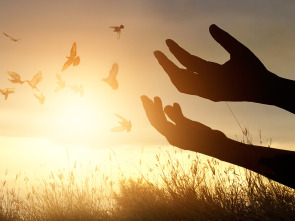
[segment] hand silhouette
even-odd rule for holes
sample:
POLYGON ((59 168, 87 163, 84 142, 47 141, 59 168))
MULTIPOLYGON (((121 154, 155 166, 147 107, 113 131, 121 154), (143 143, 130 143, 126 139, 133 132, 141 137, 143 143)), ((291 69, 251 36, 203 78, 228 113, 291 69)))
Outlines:
MULTIPOLYGON (((230 35, 215 25, 211 25, 210 32, 214 39, 230 53, 230 60, 222 65, 204 60, 196 56, 190 54, 171 40, 166 41, 169 49, 172 53, 186 69, 179 68, 160 51, 155 51, 154 53, 160 64, 169 76, 172 82, 180 92, 200 96, 215 101, 247 101, 273 105, 280 107, 295 114, 295 103, 290 95, 294 94, 295 86, 295 81, 282 78, 268 71, 256 56, 246 47, 230 35)), ((219 159, 254 171, 290 187, 295 189, 295 176, 290 176, 295 169, 295 152, 284 150, 244 144, 228 138, 221 132, 210 128, 198 122, 193 121, 185 117, 182 113, 180 106, 176 103, 171 106, 165 106, 164 111, 160 97, 155 97, 153 101, 146 96, 142 96, 141 99, 147 116, 152 126, 165 136, 170 144, 186 150, 191 150, 214 157, 219 159), (167 120, 166 115, 173 121, 171 122, 167 120)))
POLYGON ((210 128, 198 122, 193 121, 185 117, 184 116, 178 103, 174 103, 173 106, 167 105, 163 112, 162 100, 158 97, 154 97, 154 102, 146 96, 140 96, 147 116, 150 122, 154 128, 166 138, 171 145, 176 146, 183 149, 196 151, 202 153, 206 154, 211 155, 216 152, 216 148, 219 148, 228 138, 221 132, 210 128), (165 114, 171 119, 174 123, 167 120, 165 114))
POLYGON ((230 60, 221 65, 216 63, 207 61, 191 54, 182 48, 172 40, 166 40, 166 43, 172 53, 186 69, 179 68, 160 51, 155 51, 154 54, 160 64, 169 76, 172 82, 180 92, 200 96, 215 101, 247 101, 268 104, 274 104, 274 96, 276 96, 273 91, 276 91, 279 77, 268 71, 258 58, 246 47, 226 32, 215 25, 211 25, 209 30, 212 36, 230 55, 230 60))
POLYGON ((227 138, 223 133, 217 130, 213 130, 209 127, 184 117, 179 104, 175 103, 171 106, 169 105, 165 107, 163 112, 162 100, 158 97, 155 97, 153 101, 146 96, 140 96, 147 116, 153 127, 167 139, 170 144, 185 150, 189 150, 208 155, 233 164, 249 169, 290 187, 295 189, 295 177, 290 175, 295 169, 295 164, 293 163, 295 159, 295 152, 284 150, 244 144, 227 138), (171 122, 167 120, 166 115, 173 121, 171 122))

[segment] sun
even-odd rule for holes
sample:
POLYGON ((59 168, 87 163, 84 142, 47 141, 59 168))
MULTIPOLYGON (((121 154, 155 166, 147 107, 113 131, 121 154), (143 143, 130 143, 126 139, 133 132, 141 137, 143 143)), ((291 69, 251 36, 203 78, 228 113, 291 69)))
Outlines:
POLYGON ((72 104, 62 111, 62 118, 60 121, 62 127, 68 130, 73 131, 81 131, 79 132, 87 131, 92 128, 94 123, 93 121, 94 115, 90 108, 86 106, 79 103, 72 103, 72 104))
POLYGON ((59 105, 59 107, 56 119, 57 119, 56 130, 63 136, 67 139, 71 138, 86 138, 90 136, 94 133, 104 129, 103 127, 106 123, 103 116, 102 111, 97 105, 90 101, 84 98, 69 98, 69 97, 65 100, 59 105))

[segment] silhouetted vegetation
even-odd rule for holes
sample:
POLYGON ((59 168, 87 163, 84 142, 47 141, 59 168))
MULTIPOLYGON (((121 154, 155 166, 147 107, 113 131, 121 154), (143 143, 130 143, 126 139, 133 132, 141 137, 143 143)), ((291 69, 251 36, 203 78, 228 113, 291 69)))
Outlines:
POLYGON ((37 182, 32 182, 21 174, 17 174, 14 180, 9 182, 6 175, 1 178, 0 201, 0 220, 126 220, 130 221, 135 220, 293 220, 295 212, 295 190, 277 183, 251 171, 232 166, 227 166, 212 158, 204 158, 198 154, 188 155, 172 152, 154 156, 156 164, 146 170, 140 162, 138 166, 138 176, 134 178, 123 175, 112 179, 96 166, 84 168, 76 164, 70 169, 64 169, 57 172, 52 172, 48 177, 37 182), (21 191, 20 182, 24 182, 25 190, 21 191))

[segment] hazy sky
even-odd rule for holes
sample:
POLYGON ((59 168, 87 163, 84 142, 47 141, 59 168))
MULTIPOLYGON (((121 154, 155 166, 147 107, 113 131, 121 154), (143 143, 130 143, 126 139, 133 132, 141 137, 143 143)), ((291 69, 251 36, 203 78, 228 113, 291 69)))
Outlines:
MULTIPOLYGON (((295 80, 294 62, 295 56, 295 27, 293 23, 295 19, 295 1, 235 1, 216 0, 212 1, 166 1, 146 0, 138 1, 58 0, 46 1, 0 0, 0 7, 0 88, 15 87, 16 93, 9 95, 7 102, 0 96, 0 142, 1 168, 7 167, 5 162, 12 161, 14 154, 19 156, 16 160, 21 160, 23 153, 39 149, 31 159, 40 158, 39 154, 49 153, 51 147, 65 147, 78 146, 92 151, 107 147, 124 146, 132 146, 140 148, 151 145, 159 146, 167 144, 166 140, 149 125, 140 101, 139 95, 160 96, 165 104, 179 102, 185 115, 192 119, 224 132, 228 137, 241 139, 241 131, 224 102, 215 103, 198 97, 181 94, 176 90, 153 56, 153 50, 162 50, 174 61, 165 44, 165 39, 170 38, 174 40, 190 52, 208 60, 223 63, 227 61, 229 56, 224 49, 213 40, 208 31, 209 26, 214 23, 230 33, 255 53, 269 70, 284 78, 295 80), (53 93, 56 86, 56 74, 61 73, 61 69, 69 54, 73 42, 77 42, 77 50, 82 62, 76 67, 70 67, 62 73, 63 78, 70 84, 84 84, 85 96, 81 98, 67 88, 59 93, 53 93), (32 90, 27 84, 14 85, 8 81, 7 71, 17 72, 26 80, 31 78, 41 69, 44 79, 39 85, 40 91, 44 92, 46 100, 44 105, 40 105, 33 95, 32 90), (114 91, 100 79, 107 76, 114 61, 119 64, 118 80, 120 89, 114 91), (131 132, 113 133, 109 129, 118 125, 118 120, 113 113, 117 113, 132 121, 133 127, 131 132), (119 41, 108 26, 125 25, 119 41), (15 44, 1 33, 7 33, 21 40, 15 44)), ((279 108, 245 102, 229 104, 243 127, 247 127, 253 136, 253 142, 258 143, 260 130, 264 146, 271 137, 273 147, 295 150, 295 116, 279 108)))

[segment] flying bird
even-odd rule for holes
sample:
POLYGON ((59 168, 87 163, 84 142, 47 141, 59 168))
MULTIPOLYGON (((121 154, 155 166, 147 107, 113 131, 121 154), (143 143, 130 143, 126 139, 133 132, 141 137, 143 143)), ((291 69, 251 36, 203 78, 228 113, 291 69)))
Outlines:
POLYGON ((112 128, 111 131, 114 132, 120 132, 126 130, 128 132, 132 131, 131 130, 132 125, 130 120, 128 121, 124 118, 121 116, 117 114, 115 114, 116 116, 122 120, 123 121, 119 121, 120 126, 112 128))
POLYGON ((109 70, 109 74, 107 78, 101 79, 111 86, 114 90, 118 89, 118 82, 116 78, 118 73, 118 64, 116 63, 114 63, 110 71, 109 70))
POLYGON ((66 84, 65 80, 63 80, 59 74, 56 74, 56 76, 58 80, 57 84, 58 84, 57 88, 55 90, 56 93, 60 91, 61 89, 65 88, 66 84))
POLYGON ((0 93, 5 96, 5 100, 7 100, 9 94, 14 93, 15 93, 15 88, 7 88, 3 89, 0 89, 0 93))
POLYGON ((22 81, 20 75, 14 72, 12 72, 8 71, 8 73, 12 79, 8 79, 10 82, 15 83, 23 84, 25 81, 22 81))
POLYGON ((31 81, 27 80, 25 81, 33 88, 31 89, 36 89, 38 92, 39 90, 36 86, 39 82, 43 80, 42 73, 40 70, 32 79, 31 81))
POLYGON ((34 93, 34 95, 38 100, 40 104, 44 104, 45 100, 45 95, 44 97, 43 93, 42 91, 40 96, 38 96, 38 95, 34 93))
POLYGON ((117 39, 120 39, 121 30, 124 28, 124 25, 119 25, 121 26, 113 26, 109 27, 115 29, 112 31, 117 32, 117 39))
POLYGON ((3 32, 3 33, 6 37, 10 38, 11 41, 17 42, 21 39, 17 39, 3 32))
POLYGON ((62 67, 62 71, 66 70, 72 63, 74 65, 72 66, 77 66, 80 62, 80 58, 81 57, 77 56, 77 47, 75 42, 74 42, 71 49, 70 56, 69 58, 68 56, 65 58, 69 59, 64 63, 63 69, 62 67))
POLYGON ((71 86, 72 85, 68 86, 71 87, 69 88, 76 92, 79 93, 80 93, 81 98, 84 94, 84 89, 82 84, 80 84, 80 87, 76 86, 77 85, 71 86))

